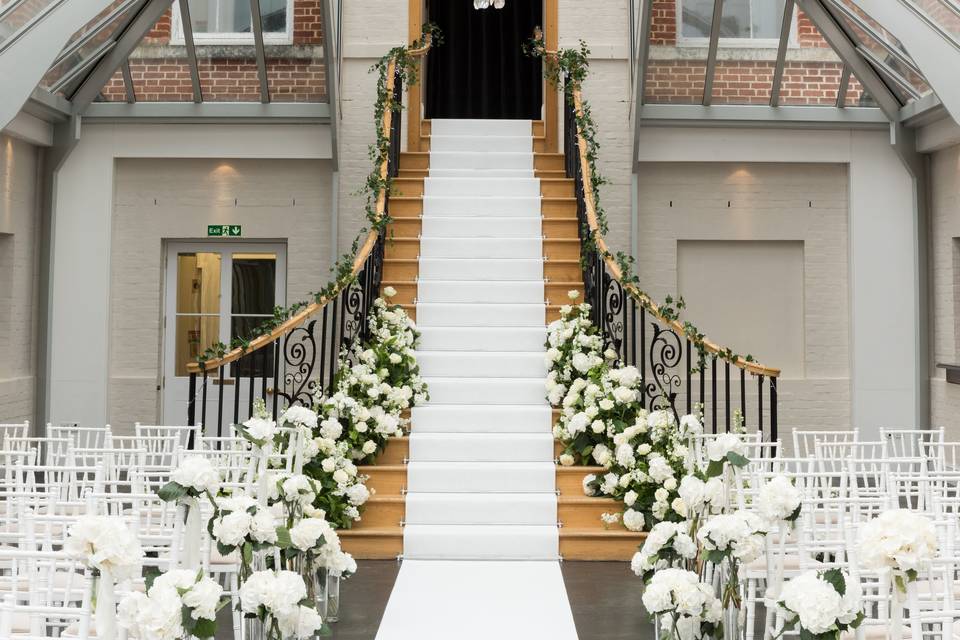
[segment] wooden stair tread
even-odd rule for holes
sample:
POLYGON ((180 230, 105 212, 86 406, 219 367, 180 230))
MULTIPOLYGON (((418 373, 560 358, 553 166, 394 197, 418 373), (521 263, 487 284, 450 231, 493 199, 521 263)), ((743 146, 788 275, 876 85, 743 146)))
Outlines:
POLYGON ((616 529, 612 528, 608 529, 598 528, 579 528, 561 527, 559 531, 561 537, 612 538, 644 539, 648 536, 646 532, 634 532, 624 529, 616 529))
POLYGON ((368 500, 366 504, 385 503, 390 503, 394 504, 399 503, 405 503, 405 496, 388 495, 380 496, 382 495, 373 494, 368 500))
POLYGON ((390 537, 397 536, 402 537, 403 533, 402 527, 399 524, 395 527, 386 527, 363 529, 340 529, 336 530, 339 537, 390 537))
POLYGON ((406 469, 406 465, 400 464, 378 465, 375 464, 371 465, 362 465, 357 467, 360 473, 364 473, 368 470, 387 471, 401 471, 406 469))
POLYGON ((614 498, 604 497, 578 496, 567 496, 561 495, 558 499, 559 504, 611 504, 618 505, 622 503, 614 498))

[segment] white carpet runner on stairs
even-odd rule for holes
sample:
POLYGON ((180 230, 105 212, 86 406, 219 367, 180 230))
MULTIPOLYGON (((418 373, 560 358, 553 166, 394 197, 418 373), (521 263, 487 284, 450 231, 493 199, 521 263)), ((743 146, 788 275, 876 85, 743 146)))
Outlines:
POLYGON ((577 636, 560 570, 551 411, 544 398, 545 309, 540 187, 534 172, 530 121, 433 120, 429 176, 425 183, 416 321, 423 336, 418 358, 432 398, 427 405, 413 409, 408 469, 403 564, 377 636, 378 640, 500 638, 505 640, 546 637, 556 640, 575 640, 577 636))

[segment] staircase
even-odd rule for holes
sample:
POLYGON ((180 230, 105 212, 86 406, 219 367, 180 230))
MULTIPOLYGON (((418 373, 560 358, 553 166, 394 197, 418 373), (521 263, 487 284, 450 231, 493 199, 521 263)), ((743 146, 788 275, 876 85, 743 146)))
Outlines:
POLYGON ((431 150, 403 153, 390 200, 391 224, 384 265, 384 283, 399 291, 395 299, 415 318, 423 336, 418 358, 431 392, 431 403, 413 410, 411 436, 393 440, 376 464, 362 469, 376 491, 356 528, 341 533, 346 548, 361 558, 464 559, 629 559, 643 537, 618 527, 605 530, 598 515, 621 508, 614 501, 582 496, 581 479, 594 469, 557 467, 551 426, 555 417, 543 397, 545 323, 555 319, 569 289, 581 289, 576 211, 572 181, 565 177, 562 154, 538 152, 543 138, 543 122, 439 120, 424 123, 423 138, 431 150))
POLYGON ((414 559, 555 559, 559 557, 551 410, 544 400, 544 280, 539 181, 534 177, 530 122, 519 121, 446 121, 432 122, 429 176, 425 180, 416 311, 423 338, 418 358, 432 398, 428 405, 414 409, 408 469, 404 557, 414 559))

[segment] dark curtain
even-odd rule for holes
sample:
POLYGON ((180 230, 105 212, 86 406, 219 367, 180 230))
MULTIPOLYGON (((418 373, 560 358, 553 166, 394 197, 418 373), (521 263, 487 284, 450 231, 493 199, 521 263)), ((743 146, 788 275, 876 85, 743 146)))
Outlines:
POLYGON ((474 9, 472 0, 429 0, 428 5, 428 18, 437 24, 443 33, 444 43, 428 53, 425 110, 426 118, 540 119, 543 83, 540 60, 526 56, 521 46, 531 38, 535 27, 542 25, 543 0, 506 0, 504 8, 474 9))

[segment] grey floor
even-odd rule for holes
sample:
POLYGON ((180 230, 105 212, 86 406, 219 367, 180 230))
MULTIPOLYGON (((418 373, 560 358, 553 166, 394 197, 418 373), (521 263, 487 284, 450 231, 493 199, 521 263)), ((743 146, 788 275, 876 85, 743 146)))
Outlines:
MULTIPOLYGON (((631 573, 628 562, 584 562, 566 561, 561 566, 580 640, 637 640, 654 636, 640 605, 641 581, 631 573)), ((332 626, 334 640, 374 640, 400 565, 394 561, 361 561, 356 575, 341 585, 341 620, 332 626)), ((483 614, 477 618, 486 620, 484 624, 495 623, 495 619, 483 614)))

